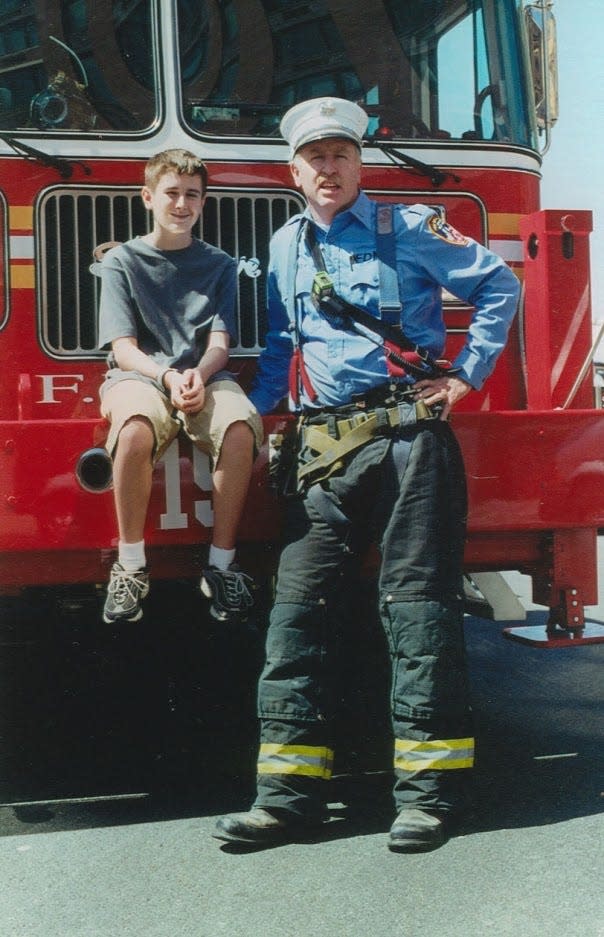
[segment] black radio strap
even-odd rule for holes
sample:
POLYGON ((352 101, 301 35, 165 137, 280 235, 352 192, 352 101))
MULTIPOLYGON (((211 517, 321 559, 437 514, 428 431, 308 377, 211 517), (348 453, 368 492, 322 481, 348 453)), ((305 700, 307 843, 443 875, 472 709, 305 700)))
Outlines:
POLYGON ((455 373, 455 369, 441 367, 428 350, 408 339, 400 326, 392 326, 362 309, 346 301, 336 293, 326 268, 324 258, 311 223, 307 221, 305 236, 306 243, 318 272, 320 276, 315 279, 313 286, 313 298, 318 308, 331 318, 336 320, 340 318, 351 320, 380 336, 383 341, 394 347, 385 348, 385 353, 390 355, 396 363, 415 377, 429 377, 455 373), (421 360, 416 365, 402 355, 409 352, 421 360))

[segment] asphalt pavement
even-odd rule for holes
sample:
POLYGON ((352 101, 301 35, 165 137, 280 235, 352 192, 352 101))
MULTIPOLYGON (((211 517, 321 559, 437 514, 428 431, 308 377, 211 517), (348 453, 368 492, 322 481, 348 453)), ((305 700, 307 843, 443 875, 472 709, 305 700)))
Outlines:
MULTIPOLYGON (((474 807, 457 833, 438 851, 415 856, 389 853, 385 835, 392 818, 388 773, 383 768, 384 700, 375 701, 369 677, 362 705, 351 704, 340 734, 354 750, 332 785, 331 819, 319 838, 268 849, 241 853, 220 845, 211 835, 217 814, 246 807, 252 792, 255 724, 252 715, 255 674, 260 664, 257 636, 251 632, 243 643, 221 634, 190 637, 184 616, 160 614, 157 630, 142 630, 113 645, 91 626, 91 611, 64 603, 58 612, 38 607, 17 622, 16 608, 5 610, 2 691, 4 715, 0 779, 4 807, 0 808, 0 935, 9 937, 425 937, 604 937, 602 783, 603 720, 601 688, 604 645, 543 650, 502 639, 502 623, 466 616, 466 628, 477 732, 477 762, 474 807), (353 741, 366 738, 365 750, 353 741)), ((543 626, 544 612, 529 603, 528 624, 543 626)), ((514 574, 510 584, 526 599, 526 581, 514 574)), ((591 619, 604 623, 603 603, 588 611, 591 619)))

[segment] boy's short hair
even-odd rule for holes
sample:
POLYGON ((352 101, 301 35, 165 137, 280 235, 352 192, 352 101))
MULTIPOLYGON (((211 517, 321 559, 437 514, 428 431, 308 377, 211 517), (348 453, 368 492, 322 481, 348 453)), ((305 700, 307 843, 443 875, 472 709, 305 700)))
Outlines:
POLYGON ((202 184, 202 196, 206 192, 208 181, 208 171, 202 160, 188 150, 177 148, 162 151, 149 158, 145 167, 144 176, 145 185, 153 191, 162 175, 168 172, 175 172, 180 175, 200 175, 202 184))

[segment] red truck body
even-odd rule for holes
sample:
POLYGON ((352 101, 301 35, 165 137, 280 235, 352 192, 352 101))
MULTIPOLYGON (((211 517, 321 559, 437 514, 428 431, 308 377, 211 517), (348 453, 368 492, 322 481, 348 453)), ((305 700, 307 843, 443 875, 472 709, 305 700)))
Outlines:
MULTIPOLYGON (((141 133, 27 125, 10 130, 38 153, 22 153, 0 129, 0 336, 3 370, 0 386, 0 589, 8 593, 29 586, 104 582, 117 540, 108 462, 102 456, 106 429, 98 413, 98 390, 105 370, 104 353, 94 344, 98 285, 89 270, 95 243, 143 233, 145 221, 138 194, 146 157, 168 146, 187 146, 205 157, 211 182, 201 234, 239 259, 241 337, 230 363, 248 388, 266 324, 263 294, 269 235, 302 204, 289 175, 286 147, 274 138, 246 136, 245 118, 234 137, 225 137, 218 125, 211 136, 176 118, 180 89, 173 72, 185 59, 159 38, 175 17, 151 3, 154 19, 148 27, 157 44, 155 66, 163 76, 162 113, 141 133)), ((373 198, 434 205, 453 226, 500 252, 523 283, 521 306, 507 346, 485 388, 466 397, 451 418, 464 452, 469 486, 470 510, 465 563, 468 572, 518 569, 533 576, 534 600, 552 609, 551 621, 570 642, 586 637, 584 607, 597 601, 596 535, 604 523, 604 413, 596 407, 589 357, 592 337, 589 254, 590 212, 540 210, 540 157, 534 145, 481 136, 477 130, 455 138, 442 131, 407 139, 407 152, 441 172, 440 182, 391 158, 376 137, 364 155, 363 187, 373 198)), ((154 578, 196 576, 212 527, 211 482, 208 463, 180 438, 157 466, 146 532, 154 578)), ((240 535, 242 558, 258 574, 274 570, 282 510, 268 479, 270 439, 292 417, 284 410, 265 419, 266 441, 257 459, 240 535)), ((450 359, 462 344, 472 311, 453 297, 444 297, 450 359)), ((46 30, 38 45, 48 55, 62 53, 64 67, 79 78, 73 56, 58 48, 57 37, 67 46, 65 30, 52 37, 46 30)), ((49 82, 51 99, 37 97, 38 111, 69 96, 49 82)), ((0 86, 11 63, 0 54, 0 86)), ((491 4, 483 3, 486 35, 491 4)))

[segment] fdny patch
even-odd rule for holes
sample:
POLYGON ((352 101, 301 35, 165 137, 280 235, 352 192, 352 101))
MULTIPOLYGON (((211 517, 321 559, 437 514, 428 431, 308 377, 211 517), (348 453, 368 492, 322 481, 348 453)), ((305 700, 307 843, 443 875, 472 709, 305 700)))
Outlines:
POLYGON ((431 216, 427 223, 430 230, 433 234, 448 243, 458 246, 467 246, 469 242, 468 238, 464 236, 439 216, 436 214, 431 216))

